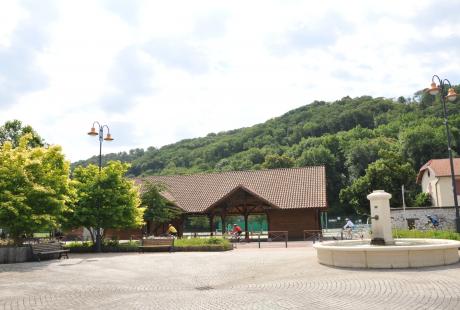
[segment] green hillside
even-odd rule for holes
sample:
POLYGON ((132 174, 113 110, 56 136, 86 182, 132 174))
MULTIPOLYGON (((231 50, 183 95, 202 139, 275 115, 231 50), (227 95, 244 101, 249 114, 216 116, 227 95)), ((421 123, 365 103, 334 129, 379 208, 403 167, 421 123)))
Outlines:
MULTIPOLYGON (((122 153, 105 155, 102 161, 119 160, 132 163, 129 174, 135 176, 158 174, 187 174, 216 171, 241 170, 318 165, 326 165, 328 184, 328 199, 332 214, 355 211, 365 214, 368 203, 365 196, 373 189, 384 189, 393 194, 392 205, 400 207, 402 198, 400 189, 403 183, 408 191, 406 199, 408 205, 415 206, 426 204, 428 198, 421 194, 415 182, 416 171, 429 159, 447 157, 447 141, 440 102, 434 102, 431 96, 419 92, 412 98, 399 98, 395 100, 365 96, 357 98, 346 97, 334 102, 316 101, 261 124, 216 134, 212 133, 205 137, 184 140, 158 149, 151 147, 146 150, 137 149, 122 153)), ((448 106, 455 153, 460 143, 460 106, 449 102, 448 106)), ((97 156, 87 160, 77 162, 72 165, 97 163, 97 156)))

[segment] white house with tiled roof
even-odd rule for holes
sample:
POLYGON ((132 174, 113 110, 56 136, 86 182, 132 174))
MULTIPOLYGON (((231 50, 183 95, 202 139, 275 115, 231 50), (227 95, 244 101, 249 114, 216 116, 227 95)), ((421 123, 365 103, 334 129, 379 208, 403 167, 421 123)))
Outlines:
MULTIPOLYGON (((449 159, 432 159, 422 166, 417 177, 417 183, 421 185, 422 191, 430 194, 433 206, 438 207, 446 207, 454 205, 450 164, 449 159)), ((460 192, 460 158, 454 158, 454 170, 456 182, 457 192, 460 192)), ((460 201, 460 197, 457 195, 459 201, 460 201)))

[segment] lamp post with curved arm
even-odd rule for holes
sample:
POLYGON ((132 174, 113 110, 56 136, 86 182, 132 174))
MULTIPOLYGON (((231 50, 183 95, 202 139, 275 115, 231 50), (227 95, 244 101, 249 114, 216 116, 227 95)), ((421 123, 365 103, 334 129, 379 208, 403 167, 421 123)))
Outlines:
POLYGON ((441 79, 439 76, 435 75, 432 78, 432 82, 430 88, 426 91, 430 94, 434 96, 440 93, 440 98, 443 108, 444 122, 446 130, 449 157, 451 174, 452 188, 456 215, 455 218, 456 231, 460 233, 460 221, 458 201, 454 167, 451 145, 451 137, 449 128, 448 123, 448 115, 446 105, 446 99, 453 103, 457 98, 457 94, 454 89, 451 85, 450 81, 446 79, 441 79), (438 83, 437 85, 436 80, 438 83))
MULTIPOLYGON (((102 145, 103 141, 111 141, 115 140, 111 136, 109 127, 106 125, 102 125, 97 121, 95 121, 90 131, 87 135, 94 136, 99 136, 99 174, 101 173, 102 165, 102 145), (107 133, 104 139, 104 129, 107 129, 107 133), (98 126, 98 130, 96 130, 96 125, 98 126)), ((102 201, 98 200, 98 204, 97 206, 98 210, 96 218, 97 222, 96 233, 96 241, 95 248, 96 252, 101 252, 101 232, 99 216, 100 216, 99 212, 101 208, 101 202, 102 201)))

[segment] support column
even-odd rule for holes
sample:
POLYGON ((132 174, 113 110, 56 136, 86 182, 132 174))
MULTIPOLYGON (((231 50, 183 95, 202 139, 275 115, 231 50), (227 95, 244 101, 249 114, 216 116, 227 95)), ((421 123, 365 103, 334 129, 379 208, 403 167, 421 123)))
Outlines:
POLYGON ((209 218, 210 232, 211 236, 215 235, 214 234, 214 216, 213 214, 209 214, 208 217, 209 218))
POLYGON ((270 214, 269 210, 265 210, 265 212, 267 220, 267 230, 270 231, 270 214))
POLYGON ((221 217, 222 230, 222 234, 223 236, 226 232, 226 223, 225 218, 226 220, 226 216, 225 214, 221 214, 220 218, 221 217))
POLYGON ((187 218, 187 215, 183 214, 181 215, 181 219, 182 223, 181 221, 180 237, 182 238, 185 231, 185 227, 187 218))
POLYGON ((317 222, 316 224, 317 228, 315 229, 320 230, 321 230, 321 222, 319 209, 314 210, 316 211, 316 222, 317 222))
POLYGON ((249 237, 248 222, 248 217, 249 215, 246 209, 244 214, 245 230, 245 237, 246 241, 249 241, 249 237))

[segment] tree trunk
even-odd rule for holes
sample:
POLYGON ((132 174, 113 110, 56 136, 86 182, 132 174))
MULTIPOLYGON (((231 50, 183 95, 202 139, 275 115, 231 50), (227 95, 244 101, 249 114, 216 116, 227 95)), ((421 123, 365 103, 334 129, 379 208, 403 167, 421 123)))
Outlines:
POLYGON ((225 215, 221 215, 222 232, 222 236, 223 235, 226 233, 226 223, 225 221, 226 217, 225 215))
POLYGON ((93 232, 91 227, 85 227, 89 232, 91 237, 92 243, 95 244, 95 240, 93 232))

